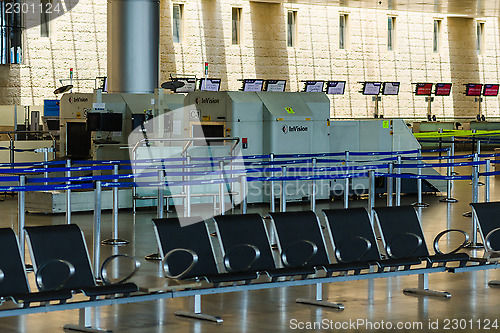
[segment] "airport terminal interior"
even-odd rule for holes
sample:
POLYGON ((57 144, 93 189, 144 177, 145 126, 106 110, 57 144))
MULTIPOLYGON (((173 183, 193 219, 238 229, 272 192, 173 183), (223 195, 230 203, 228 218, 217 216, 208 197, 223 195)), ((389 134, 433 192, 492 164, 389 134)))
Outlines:
POLYGON ((291 331, 396 332, 499 331, 500 274, 497 270, 500 247, 500 70, 499 0, 89 0, 0 0, 0 212, 0 332, 287 332, 291 331))

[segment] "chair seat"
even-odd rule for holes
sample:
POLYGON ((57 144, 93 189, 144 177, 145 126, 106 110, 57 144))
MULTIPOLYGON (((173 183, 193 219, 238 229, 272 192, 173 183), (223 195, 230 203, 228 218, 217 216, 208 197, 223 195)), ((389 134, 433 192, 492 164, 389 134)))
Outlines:
POLYGON ((375 262, 381 267, 395 267, 402 266, 417 265, 421 264, 422 260, 419 258, 403 258, 401 259, 388 259, 377 261, 375 262))
POLYGON ((81 289, 84 294, 89 297, 101 296, 117 294, 126 294, 138 291, 137 285, 133 283, 125 283, 121 284, 104 285, 81 288, 81 289))
POLYGON ((233 282, 253 280, 258 278, 258 274, 255 272, 231 272, 229 273, 224 273, 204 276, 207 280, 208 282, 212 283, 233 282))
POLYGON ((337 263, 324 266, 325 270, 330 273, 333 272, 348 271, 353 270, 357 271, 365 269, 369 269, 370 267, 369 263, 365 262, 355 262, 351 263, 337 263))
POLYGON ((317 273, 315 272, 317 271, 313 268, 309 267, 286 267, 282 268, 278 268, 264 271, 271 277, 281 277, 290 276, 305 275, 309 275, 317 273))
POLYGON ((456 254, 451 254, 433 255, 428 257, 428 260, 432 263, 438 263, 456 261, 468 261, 470 258, 468 254, 466 253, 454 253, 456 254))
POLYGON ((11 295, 12 299, 17 303, 45 302, 54 301, 64 301, 72 298, 72 293, 68 290, 60 290, 58 291, 48 291, 28 293, 18 294, 11 295))

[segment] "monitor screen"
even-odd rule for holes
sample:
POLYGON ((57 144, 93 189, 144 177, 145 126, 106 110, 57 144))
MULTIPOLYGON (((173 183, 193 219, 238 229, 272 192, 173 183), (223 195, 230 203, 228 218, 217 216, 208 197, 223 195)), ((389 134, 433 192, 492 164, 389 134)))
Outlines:
POLYGON ((207 78, 209 79, 201 79, 200 90, 205 91, 220 91, 221 79, 213 79, 207 78))
POLYGON ((499 84, 486 84, 484 85, 483 94, 485 96, 498 96, 499 90, 499 84))
POLYGON ((430 96, 432 93, 433 83, 417 83, 416 88, 415 94, 418 95, 430 96))
POLYGON ((50 131, 59 131, 60 129, 60 123, 59 119, 47 119, 46 121, 47 125, 47 129, 50 131))
POLYGON ((304 91, 307 92, 323 92, 324 81, 305 81, 305 86, 304 91))
POLYGON ((344 94, 346 81, 328 81, 326 87, 326 93, 329 94, 338 95, 342 95, 344 94))
POLYGON ((174 90, 175 93, 183 93, 194 92, 196 89, 196 78, 176 78, 175 81, 183 82, 184 84, 185 85, 181 87, 174 90))
POLYGON ((482 89, 483 85, 481 84, 474 84, 468 83, 470 84, 466 84, 466 95, 469 96, 481 96, 482 92, 482 89))
POLYGON ((258 79, 244 79, 243 82, 243 86, 242 90, 244 91, 253 92, 258 92, 262 91, 263 88, 264 80, 258 79))
POLYGON ((379 95, 381 89, 382 83, 380 82, 365 82, 364 84, 363 91, 363 95, 379 95))
POLYGON ((270 92, 284 92, 285 90, 286 84, 286 80, 266 80, 265 82, 265 86, 264 90, 270 92))
POLYGON ((88 112, 87 115, 87 122, 86 120, 87 126, 87 131, 99 131, 101 128, 101 113, 97 112, 88 112))
POLYGON ((451 91, 452 84, 450 83, 438 83, 436 84, 435 95, 438 96, 449 96, 451 91))
POLYGON ((116 132, 122 131, 122 114, 120 113, 101 113, 101 131, 105 131, 116 132))
POLYGON ((382 91, 383 95, 398 95, 399 92, 400 82, 384 82, 382 91))

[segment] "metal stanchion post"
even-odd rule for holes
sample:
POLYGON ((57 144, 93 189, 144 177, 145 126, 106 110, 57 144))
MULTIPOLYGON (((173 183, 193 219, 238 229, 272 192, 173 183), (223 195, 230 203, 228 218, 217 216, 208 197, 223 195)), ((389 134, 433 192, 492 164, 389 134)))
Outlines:
MULTIPOLYGON (((481 154, 481 140, 478 140, 477 143, 477 149, 476 149, 478 156, 478 161, 480 161, 480 157, 479 154, 481 154)), ((479 181, 479 177, 478 180, 478 186, 484 186, 485 184, 483 182, 479 181)), ((480 166, 478 166, 478 173, 480 170, 480 166)))
MULTIPOLYGON (((165 188, 164 184, 165 174, 163 169, 158 171, 158 179, 159 187, 158 185, 157 204, 157 218, 161 220, 164 216, 164 188, 165 188)), ((161 260, 161 256, 158 249, 158 252, 145 256, 145 260, 161 260)))
MULTIPOLYGON (((454 203, 458 202, 458 200, 454 198, 452 198, 451 193, 452 184, 452 180, 448 178, 447 183, 447 197, 439 200, 442 202, 454 203)), ((452 174, 452 170, 451 155, 451 150, 452 149, 448 150, 448 157, 447 161, 448 161, 447 171, 447 175, 449 178, 452 174)))
MULTIPOLYGON (((282 180, 281 184, 280 197, 280 212, 286 212, 286 184, 285 180, 282 180)), ((282 173, 281 175, 282 177, 286 177, 286 172, 287 168, 288 167, 284 166, 282 168, 282 173)))
MULTIPOLYGON (((275 183, 274 181, 270 181, 270 212, 275 212, 275 190, 274 185, 275 187, 275 183)), ((274 161, 274 155, 272 152, 270 155, 270 162, 275 162, 274 161)), ((272 172, 271 173, 271 177, 274 177, 275 175, 274 171, 272 172)), ((274 168, 274 164, 272 163, 270 165, 271 168, 274 168)))
POLYGON ((52 148, 53 156, 53 160, 55 160, 57 156, 56 153, 57 155, 56 139, 53 139, 52 142, 52 148))
MULTIPOLYGON (((448 160, 448 162, 453 163, 455 163, 454 154, 455 156, 455 138, 453 135, 451 138, 452 143, 451 144, 451 153, 452 159, 450 160, 448 160)), ((454 175, 459 175, 457 174, 459 173, 454 171, 454 166, 452 166, 451 169, 451 174, 454 175)))
MULTIPOLYGON (((14 163, 15 159, 14 158, 14 152, 15 154, 14 150, 15 148, 14 141, 11 137, 10 140, 10 144, 9 148, 10 154, 10 163, 12 164, 14 163)), ((13 165, 10 167, 14 168, 14 166, 13 165)))
MULTIPOLYGON (((350 181, 349 178, 345 178, 344 185, 344 209, 347 209, 349 205, 349 185, 350 181)), ((349 151, 345 151, 345 160, 346 174, 350 173, 349 172, 347 168, 348 166, 350 154, 349 151)))
MULTIPOLYGON (((191 215, 191 188, 189 184, 186 184, 184 187, 185 196, 184 205, 184 216, 186 217, 190 217, 191 215)), ((191 161, 191 157, 187 155, 186 160, 186 164, 190 165, 191 161)), ((190 177, 186 175, 184 178, 185 182, 189 182, 190 177)), ((189 170, 185 169, 183 170, 186 172, 189 170)))
MULTIPOLYGON (((490 175, 486 175, 485 178, 485 193, 484 197, 485 197, 484 201, 487 202, 491 201, 490 200, 490 175)), ((485 172, 488 173, 491 171, 491 161, 490 159, 486 159, 486 161, 485 172)))
MULTIPOLYGON (((474 212, 472 211, 462 214, 467 217, 471 217, 471 239, 470 243, 465 247, 469 248, 482 248, 484 245, 477 242, 477 236, 478 230, 477 219, 474 212)), ((472 203, 478 203, 478 179, 479 165, 474 165, 472 168, 472 203)), ((478 162, 479 158, 477 153, 475 153, 473 159, 474 162, 478 162)))
MULTIPOLYGON (((20 253, 23 264, 25 263, 25 237, 24 233, 25 221, 25 191, 21 189, 18 193, 18 233, 20 253)), ((26 175, 20 175, 19 180, 19 186, 24 187, 26 184, 26 175)))
MULTIPOLYGON (((70 224, 71 222, 71 189, 67 189, 66 192, 66 224, 70 224)), ((66 160, 66 166, 68 169, 66 172, 66 177, 71 177, 71 172, 69 169, 71 166, 71 160, 67 159, 69 160, 66 160)), ((68 180, 65 184, 70 185, 71 183, 72 182, 68 180)))
MULTIPOLYGON (((421 178, 417 178, 416 185, 417 183, 417 202, 413 203, 412 205, 416 207, 421 207, 421 208, 430 206, 427 203, 423 202, 422 193, 422 180, 421 178)), ((418 158, 417 160, 417 164, 419 164, 421 159, 420 160, 421 154, 421 150, 419 149, 417 154, 418 158)), ((417 167, 417 171, 418 177, 422 175, 421 169, 423 168, 417 167)))
MULTIPOLYGON (((313 179, 311 182, 311 186, 310 203, 311 211, 315 212, 316 206, 316 180, 313 179)), ((312 160, 312 170, 311 174, 314 178, 315 174, 315 169, 317 164, 317 160, 318 159, 314 158, 312 160)))
POLYGON ((388 172, 389 176, 386 178, 387 186, 387 205, 388 207, 392 207, 393 205, 393 178, 392 176, 393 172, 393 168, 394 166, 392 162, 391 161, 388 165, 388 172))
MULTIPOLYGON (((113 194, 113 208, 112 206, 113 211, 112 232, 112 239, 107 239, 102 241, 102 244, 109 245, 124 245, 130 242, 124 239, 120 239, 118 235, 119 234, 118 227, 119 205, 119 188, 114 186, 112 190, 113 194)), ((118 175, 119 167, 118 165, 113 165, 113 174, 116 176, 118 175)), ((116 178, 112 181, 118 184, 118 179, 116 178)), ((158 172, 162 173, 163 171, 158 172)))
MULTIPOLYGON (((401 178, 399 177, 397 178, 396 179, 396 206, 400 206, 401 204, 401 178)), ((402 159, 400 155, 398 155, 397 158, 397 165, 398 163, 397 174, 400 175, 401 173, 401 168, 400 166, 402 162, 402 159)))
POLYGON ((374 224, 374 211, 373 209, 375 205, 375 172, 374 170, 370 170, 368 171, 369 181, 369 188, 368 207, 368 211, 370 216, 370 220, 373 226, 374 224))
POLYGON ((93 265, 95 274, 98 274, 100 266, 100 249, 101 241, 100 243, 101 220, 101 208, 102 194, 101 181, 95 181, 94 200, 94 208, 93 231, 93 265))
MULTIPOLYGON (((47 165, 48 159, 48 148, 44 148, 43 150, 44 158, 44 163, 45 161, 44 167, 46 168, 49 166, 47 165)), ((46 180, 49 176, 48 172, 44 172, 44 178, 46 178, 46 180)), ((44 185, 48 185, 48 182, 44 182, 44 185)))
MULTIPOLYGON (((222 182, 219 185, 219 211, 220 215, 224 215, 225 211, 225 184, 226 183, 222 182)), ((219 178, 222 180, 224 179, 224 163, 223 161, 219 161, 219 169, 221 173, 219 178)))
POLYGON ((241 198, 240 202, 241 208, 241 212, 242 214, 246 214, 247 212, 247 178, 245 175, 241 175, 243 176, 240 176, 240 194, 241 198))

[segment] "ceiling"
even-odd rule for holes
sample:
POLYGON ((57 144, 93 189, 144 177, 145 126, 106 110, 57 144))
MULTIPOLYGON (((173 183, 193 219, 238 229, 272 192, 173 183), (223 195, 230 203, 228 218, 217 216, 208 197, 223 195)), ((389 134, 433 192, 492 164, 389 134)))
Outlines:
POLYGON ((453 16, 478 17, 496 17, 500 16, 500 0, 250 0, 256 2, 279 3, 297 3, 306 4, 327 5, 343 7, 362 8, 389 10, 424 12, 434 13, 444 15, 453 16))

